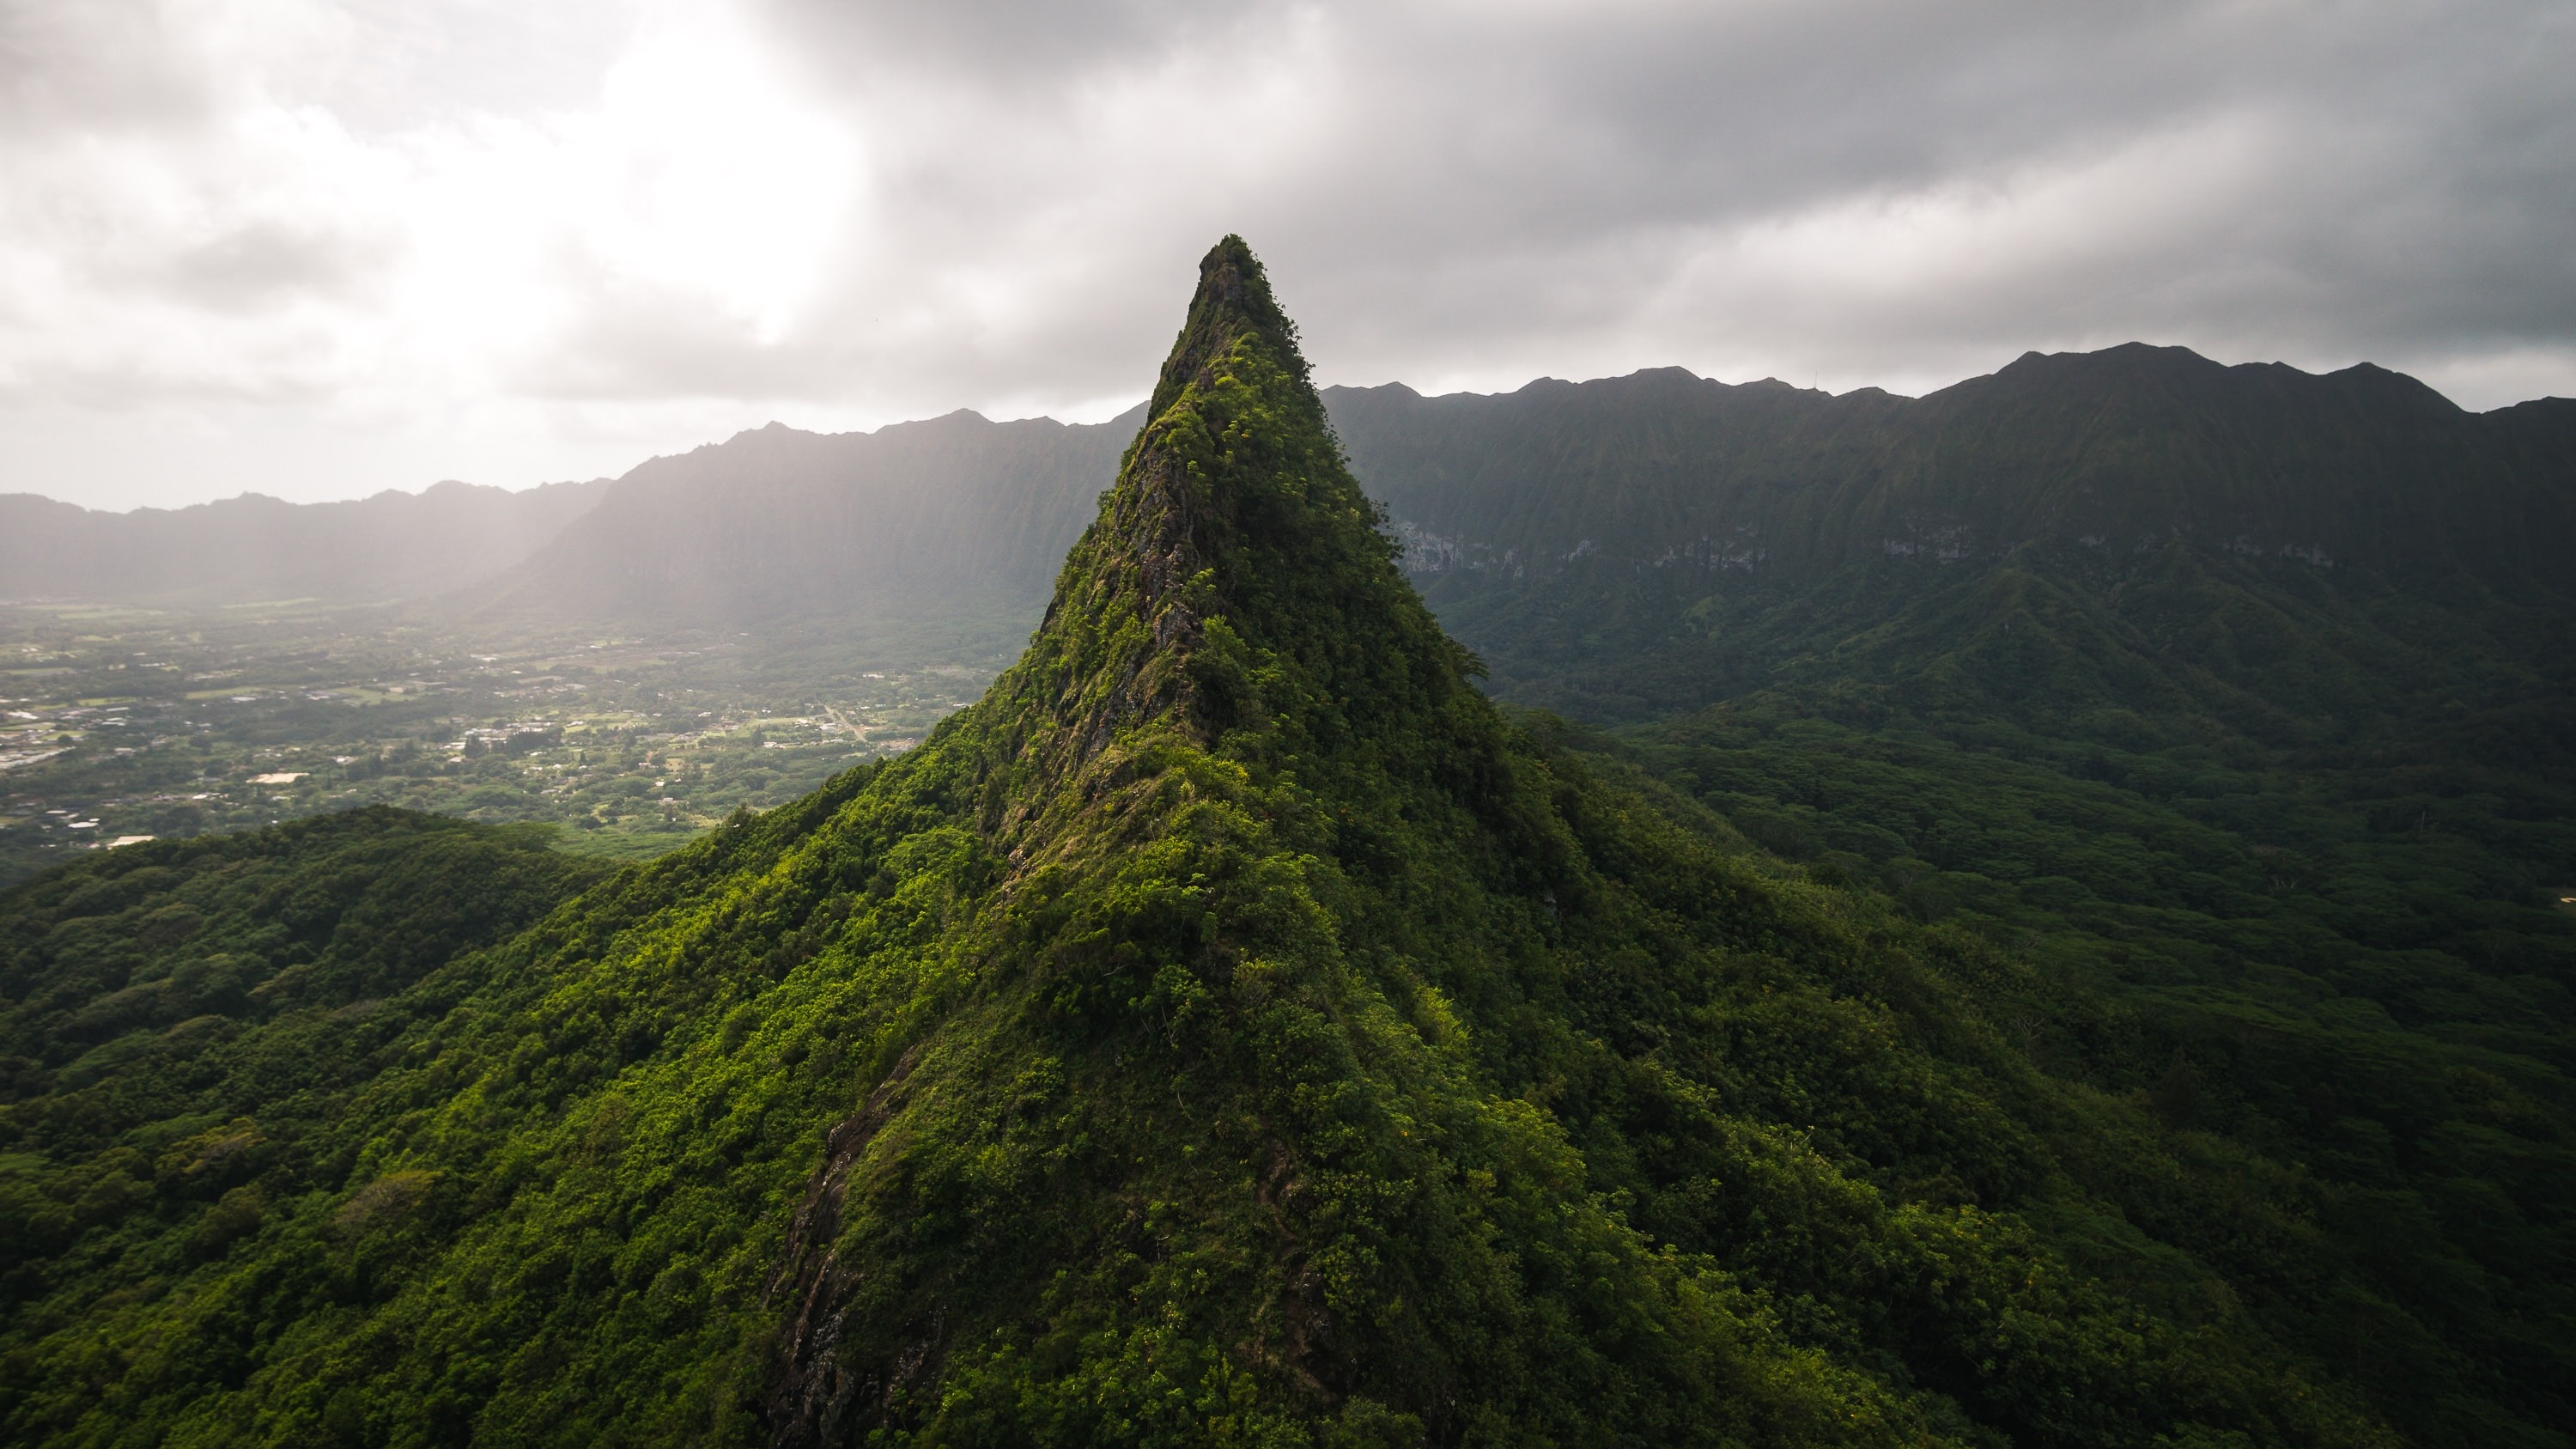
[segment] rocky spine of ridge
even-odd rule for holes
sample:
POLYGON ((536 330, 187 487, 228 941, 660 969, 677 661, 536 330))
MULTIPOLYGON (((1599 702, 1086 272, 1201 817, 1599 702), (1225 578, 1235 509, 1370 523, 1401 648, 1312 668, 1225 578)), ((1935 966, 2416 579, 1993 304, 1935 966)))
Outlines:
POLYGON ((1188 597, 1189 585, 1208 572, 1213 542, 1201 533, 1219 524, 1219 504, 1191 455, 1199 418, 1173 410, 1191 392, 1203 396, 1218 387, 1217 367, 1236 358, 1239 341, 1272 341, 1284 330, 1265 280, 1239 241, 1230 238, 1202 260, 1200 283, 1182 333, 1159 376, 1145 426, 1129 450, 1101 518, 1074 549, 1040 629, 1040 639, 1061 638, 1063 631, 1130 616, 1144 625, 1144 638, 1127 640, 1107 689, 1084 695, 1080 654, 1039 659, 1035 668, 1051 673, 1058 692, 1052 718, 1082 759, 1099 753, 1115 730, 1179 704, 1187 679, 1176 667, 1203 642, 1201 613, 1213 600, 1188 597))
POLYGON ((1161 373, 1147 417, 1095 522, 1071 550, 1043 622, 1023 659, 991 692, 1001 751, 986 762, 987 826, 1011 835, 1010 849, 1031 847, 1020 826, 1066 781, 1094 762, 1123 731, 1164 730, 1203 748, 1231 729, 1247 729, 1310 758, 1324 737, 1395 727, 1379 677, 1391 672, 1449 701, 1466 695, 1471 659, 1448 640, 1399 573, 1377 509, 1349 474, 1288 322, 1248 248, 1232 237, 1208 254, 1185 325, 1161 373))
POLYGON ((1607 1204, 1584 1196, 1558 1128, 1482 1083, 1468 1028, 1435 981, 1513 1011, 1559 917, 1596 894, 1539 766, 1468 681, 1475 662, 1445 637, 1402 576, 1378 515, 1344 465, 1289 328, 1247 248, 1230 237, 1212 252, 1147 421, 1021 662, 856 803, 936 799, 972 829, 984 884, 946 909, 942 952, 969 976, 838 1127, 802 1197, 765 1301, 780 1316, 764 1416, 778 1445, 820 1446, 970 1422, 1136 1424, 1228 1384, 1173 1425, 1232 1422, 1249 1441, 1347 1431, 1363 1442, 1442 1442, 1516 1418, 1560 1436, 1594 1413, 1670 1443, 1747 1432, 1798 1400, 1712 1332, 1690 1278, 1652 1256, 1607 1204), (1044 1161, 1037 1197, 966 1185, 1011 1176, 965 1162, 1044 1161), (1540 1263, 1593 1262, 1579 1285, 1540 1263))
MULTIPOLYGON (((1010 870, 996 897, 1010 900, 1034 873, 1105 871, 1117 851, 1149 848, 1173 832, 1169 747, 1198 753, 1227 740, 1238 763, 1312 748, 1324 736, 1347 749, 1371 731, 1367 658, 1446 703, 1469 697, 1467 656, 1448 643, 1398 573, 1375 510, 1346 470, 1288 323, 1248 247, 1229 236, 1202 261, 1199 285, 1142 427, 1096 520, 1070 552, 1043 622, 1021 662, 927 751, 973 749, 977 826, 1010 870)), ((801 1200, 767 1298, 786 1313, 766 1412, 780 1445, 842 1443, 898 1396, 935 1376, 954 1313, 940 1304, 904 1323, 891 1358, 854 1365, 845 1351, 851 1299, 867 1274, 837 1246, 851 1185, 878 1136, 899 1114, 917 1067, 938 1049, 935 1037, 908 1050, 859 1110, 829 1133, 826 1159, 801 1200)), ((1340 1397, 1310 1363, 1332 1336, 1330 1315, 1314 1302, 1290 1301, 1281 1317, 1289 1371, 1327 1404, 1340 1397)), ((1276 1137, 1267 1144, 1257 1196, 1279 1213, 1278 1195, 1295 1191, 1301 1153, 1276 1137)))

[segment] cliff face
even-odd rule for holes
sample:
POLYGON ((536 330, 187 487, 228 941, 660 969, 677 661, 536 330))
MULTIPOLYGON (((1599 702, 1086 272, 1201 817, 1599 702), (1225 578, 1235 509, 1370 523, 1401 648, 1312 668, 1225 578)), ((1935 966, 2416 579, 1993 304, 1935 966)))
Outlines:
POLYGON ((1878 558, 1989 562, 2027 546, 2080 546, 2118 557, 2183 539, 2252 556, 2399 573, 2456 569, 2509 578, 2556 577, 2553 561, 2576 542, 2576 403, 2554 400, 2468 415, 2413 379, 2366 365, 2319 377, 2278 365, 2222 366, 2184 350, 2132 344, 2091 354, 2027 355, 2000 371, 1913 401, 1866 390, 1836 397, 1767 382, 1728 387, 1670 368, 1583 384, 1539 382, 1510 395, 1424 398, 1399 385, 1325 394, 1356 471, 1399 522, 1436 543, 1417 568, 1486 567, 1541 580, 1586 557, 1799 585, 1878 558))
POLYGON ((1503 696, 1605 722, 1669 715, 1783 684, 1944 694, 1943 706, 2059 733, 2079 714, 2140 716, 2159 739, 2262 719, 2273 741, 2401 715, 2429 690, 2468 690, 2470 708, 2496 707, 2547 669, 2576 612, 2561 560, 2576 548, 2576 403, 2552 401, 2470 416, 2410 379, 2365 366, 2318 378, 2281 366, 2221 367, 2182 350, 2129 346, 2086 355, 2035 356, 1920 400, 1801 392, 1773 382, 1727 388, 1672 369, 1585 384, 1538 383, 1510 396, 1423 398, 1397 387, 1330 396, 1354 469, 1388 508, 1416 579, 1448 628, 1487 660, 1503 696))

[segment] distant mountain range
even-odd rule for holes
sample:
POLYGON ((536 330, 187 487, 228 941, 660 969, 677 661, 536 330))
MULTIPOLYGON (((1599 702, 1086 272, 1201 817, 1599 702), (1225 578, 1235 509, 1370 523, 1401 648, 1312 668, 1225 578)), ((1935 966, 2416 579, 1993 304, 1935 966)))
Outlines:
MULTIPOLYGON (((1487 657, 1498 692, 1597 719, 1666 715, 1769 684, 1824 650, 1892 679, 1911 666, 1890 644, 1906 611, 1967 609, 1950 592, 2005 569, 2106 609, 2088 668, 2155 672, 2153 630, 2138 606, 2195 609, 2145 584, 2141 570, 2215 569, 2283 609, 2280 590, 2343 601, 2342 649, 2367 673, 2449 631, 2490 634, 2513 607, 2562 618, 2576 536, 2576 402, 2552 399, 2471 415, 2415 380, 2367 364, 2320 377, 2277 364, 2224 366, 2182 349, 2129 345, 2089 354, 2036 355, 1917 400, 1866 390, 1835 396, 1768 381, 1730 387, 1669 368, 1578 384, 1543 379, 1510 394, 1424 397, 1400 385, 1322 393, 1356 475, 1384 505, 1410 571, 1451 630, 1487 657), (2400 613, 2354 602, 2390 587, 2440 616, 2412 645, 2390 642, 2400 613)), ((898 629, 934 622, 1017 645, 1140 418, 1076 427, 1042 419, 999 423, 963 412, 868 433, 816 435, 775 424, 599 482, 513 494, 462 485, 303 508, 253 496, 176 512, 92 513, 29 497, 0 499, 0 597, 159 601, 426 598, 447 615, 715 627, 863 620, 898 629)), ((2265 658, 2313 653, 2314 628, 2290 640, 2201 642, 2244 688, 2265 658)))
POLYGON ((299 505, 256 494, 173 510, 95 511, 29 494, 0 495, 0 599, 175 604, 208 604, 312 598, 336 602, 372 602, 439 593, 487 580, 533 552, 598 503, 611 485, 604 479, 514 491, 448 481, 411 495, 391 489, 362 500, 299 505))
POLYGON ((496 580, 479 606, 495 612, 675 623, 729 624, 856 615, 921 619, 1008 617, 1012 646, 1024 637, 1067 546, 1089 519, 1142 415, 1137 410, 1105 425, 1065 425, 1046 418, 998 423, 962 410, 939 419, 888 426, 873 433, 813 434, 775 424, 678 456, 652 459, 617 480, 594 508, 496 580))
POLYGON ((1402 387, 1336 391, 1327 398, 1355 471, 1384 502, 1417 581, 1450 630, 1486 655, 1499 693, 1598 720, 1646 719, 1804 678, 1973 689, 1972 713, 2071 708, 2112 695, 2133 712, 2367 714, 2465 668, 2491 696, 2532 682, 2468 660, 2553 658, 2574 616, 2565 561, 2576 552, 2576 402, 2552 399, 2471 415, 2413 379, 2366 365, 2319 377, 2278 365, 2223 366, 2181 349, 2130 345, 2090 354, 2028 355, 2003 370, 1912 401, 1869 391, 1835 397, 1770 382, 1728 387, 1670 369, 1577 385, 1540 381, 1509 395, 1424 398, 1402 387), (1950 651, 1982 630, 2020 661, 1962 669, 1950 651))
POLYGON ((1327 402, 1356 468, 1400 523, 1415 571, 1495 570, 1516 578, 1550 577, 1585 559, 1798 579, 1878 559, 1989 560, 2031 543, 2075 544, 2125 554, 2183 537, 2247 555, 2388 571, 2453 566, 2553 573, 2576 529, 2576 402, 2552 399, 2471 415, 2416 380, 2366 364, 2321 377, 2279 364, 2223 366, 2183 349, 2130 344, 2090 354, 2027 355, 1998 372, 1912 400, 1869 389, 1835 396, 1770 381, 1728 387, 1671 367, 1577 385, 1543 379, 1508 395, 1424 397, 1401 385, 1328 391, 1327 402))

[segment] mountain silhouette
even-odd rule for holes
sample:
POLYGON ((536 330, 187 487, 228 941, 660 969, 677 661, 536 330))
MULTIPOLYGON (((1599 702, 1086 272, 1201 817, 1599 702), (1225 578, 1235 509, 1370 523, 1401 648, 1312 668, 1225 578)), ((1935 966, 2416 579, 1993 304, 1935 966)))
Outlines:
POLYGON ((193 605, 313 598, 335 603, 383 602, 481 585, 544 545, 610 489, 603 479, 584 483, 556 483, 518 492, 448 481, 415 495, 389 490, 363 500, 299 505, 256 494, 173 510, 94 511, 28 494, 0 495, 0 598, 193 605))
POLYGON ((963 410, 945 417, 862 433, 817 435, 774 424, 680 456, 653 459, 619 478, 598 504, 474 599, 440 602, 492 617, 607 619, 643 625, 717 627, 788 620, 1001 621, 999 637, 1022 639, 1055 568, 1115 472, 1118 454, 1139 419, 1074 427, 1044 419, 995 423, 963 410))

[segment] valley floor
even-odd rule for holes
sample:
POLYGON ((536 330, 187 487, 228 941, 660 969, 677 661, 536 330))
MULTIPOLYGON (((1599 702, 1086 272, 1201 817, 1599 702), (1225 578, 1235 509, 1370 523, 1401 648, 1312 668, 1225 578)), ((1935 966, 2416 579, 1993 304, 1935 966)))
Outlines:
POLYGON ((185 837, 383 803, 497 823, 549 822, 561 827, 561 849, 619 859, 650 858, 682 844, 741 809, 763 810, 802 796, 849 764, 901 751, 990 682, 994 662, 794 645, 736 635, 656 639, 504 630, 429 630, 383 612, 288 605, 193 612, 23 606, 0 607, 0 886, 121 839, 185 837))

